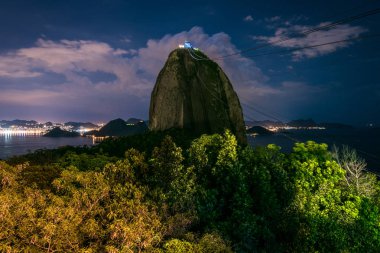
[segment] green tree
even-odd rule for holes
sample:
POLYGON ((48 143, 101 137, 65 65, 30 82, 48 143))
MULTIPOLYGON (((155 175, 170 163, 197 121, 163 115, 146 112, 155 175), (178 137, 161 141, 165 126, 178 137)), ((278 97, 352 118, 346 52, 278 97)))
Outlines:
POLYGON ((153 198, 159 207, 161 216, 166 227, 165 232, 166 236, 182 237, 187 232, 188 228, 192 225, 195 218, 194 199, 194 176, 193 167, 187 167, 183 165, 184 161, 182 149, 175 144, 171 137, 166 136, 161 143, 159 147, 154 148, 150 161, 150 172, 147 182, 149 189, 149 193, 153 198))
POLYGON ((287 171, 285 169, 289 160, 284 154, 280 152, 280 148, 274 145, 269 145, 265 148, 259 147, 254 149, 250 147, 246 147, 242 152, 240 156, 240 160, 247 175, 248 193, 252 198, 251 210, 258 218, 256 226, 255 236, 257 247, 265 250, 269 252, 278 252, 283 250, 283 244, 291 240, 296 232, 291 224, 292 217, 288 215, 287 209, 293 198, 293 186, 290 182, 287 171))
POLYGON ((331 154, 327 150, 327 144, 320 144, 310 141, 306 143, 296 143, 290 158, 290 173, 292 181, 295 187, 295 196, 291 208, 293 215, 299 218, 298 231, 293 250, 301 252, 307 251, 312 252, 318 251, 325 252, 335 252, 348 251, 350 248, 350 238, 348 227, 358 219, 361 200, 358 196, 347 194, 341 186, 344 181, 345 171, 333 159, 331 154))
POLYGON ((247 174, 244 167, 238 160, 238 147, 236 139, 229 131, 226 131, 223 136, 217 134, 213 135, 204 135, 199 138, 194 140, 189 150, 189 157, 190 163, 194 165, 196 176, 196 206, 200 226, 207 231, 216 230, 230 240, 234 242, 234 247, 242 250, 249 251, 254 249, 256 239, 257 227, 256 229, 257 217, 252 211, 253 200, 250 194, 247 179, 247 174))

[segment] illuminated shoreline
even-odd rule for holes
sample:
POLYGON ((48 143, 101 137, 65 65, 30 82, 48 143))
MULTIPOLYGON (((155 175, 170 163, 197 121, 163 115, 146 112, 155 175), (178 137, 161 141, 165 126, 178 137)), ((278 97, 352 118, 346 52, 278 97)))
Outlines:
MULTIPOLYGON (((25 129, 19 128, 0 128, 0 135, 43 135, 53 129, 51 128, 29 128, 25 129)), ((98 128, 94 129, 82 128, 81 129, 74 131, 79 133, 82 135, 86 132, 94 130, 98 130, 98 128)), ((70 129, 62 128, 67 131, 73 131, 70 129)))
POLYGON ((45 134, 48 130, 44 129, 0 129, 0 135, 41 135, 45 134))

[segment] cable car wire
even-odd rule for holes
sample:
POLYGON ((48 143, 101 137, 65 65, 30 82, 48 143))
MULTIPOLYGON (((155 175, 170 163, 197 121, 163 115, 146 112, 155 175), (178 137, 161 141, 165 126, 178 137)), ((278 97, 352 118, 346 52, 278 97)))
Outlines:
POLYGON ((271 55, 278 54, 285 54, 301 50, 310 48, 314 48, 328 45, 346 42, 358 40, 363 39, 367 39, 371 38, 378 37, 380 36, 380 34, 371 34, 373 35, 362 36, 358 36, 358 37, 341 40, 328 42, 324 43, 307 46, 289 49, 277 51, 266 52, 261 54, 257 54, 245 56, 250 58, 252 57, 255 57, 271 55))
POLYGON ((198 61, 203 60, 205 59, 199 58, 198 58, 192 54, 190 49, 188 47, 187 50, 188 51, 190 56, 194 59, 198 61))
POLYGON ((330 29, 336 26, 356 20, 380 13, 380 8, 376 8, 359 14, 341 19, 325 25, 315 27, 311 29, 308 29, 298 33, 291 33, 286 37, 278 40, 271 43, 267 43, 253 47, 241 50, 238 52, 217 57, 213 58, 213 60, 223 59, 229 57, 242 54, 250 51, 254 51, 262 48, 269 47, 295 38, 300 36, 301 35, 308 35, 315 32, 323 30, 330 29))

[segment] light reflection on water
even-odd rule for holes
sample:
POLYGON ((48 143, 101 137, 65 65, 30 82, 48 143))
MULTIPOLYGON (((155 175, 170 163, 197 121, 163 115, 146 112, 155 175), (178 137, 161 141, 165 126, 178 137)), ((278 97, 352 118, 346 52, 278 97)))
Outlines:
MULTIPOLYGON (((334 143, 338 146, 347 145, 355 148, 362 157, 366 159, 368 166, 380 172, 380 145, 378 145, 380 138, 380 131, 373 129, 337 129, 335 130, 302 130, 290 131, 284 135, 278 134, 267 136, 248 137, 249 144, 253 146, 265 146, 272 143, 281 147, 283 152, 290 152, 294 144, 295 140, 302 142, 309 140, 313 140, 320 143, 326 143, 331 147, 334 143)), ((61 138, 51 138, 38 135, 18 134, 14 135, 6 134, 0 134, 0 159, 5 159, 14 155, 18 155, 25 154, 34 150, 46 148, 50 149, 68 145, 77 146, 85 145, 90 146, 96 144, 96 139, 83 137, 61 138)))
POLYGON ((38 149, 50 149, 68 145, 75 146, 84 146, 82 145, 92 146, 93 142, 92 138, 80 137, 72 137, 68 138, 63 137, 53 138, 49 137, 45 137, 41 135, 31 134, 23 134, 0 134, 0 159, 5 159, 15 155, 27 154, 38 149))
POLYGON ((12 135, 10 134, 4 134, 4 140, 5 144, 7 144, 11 143, 12 137, 12 135))

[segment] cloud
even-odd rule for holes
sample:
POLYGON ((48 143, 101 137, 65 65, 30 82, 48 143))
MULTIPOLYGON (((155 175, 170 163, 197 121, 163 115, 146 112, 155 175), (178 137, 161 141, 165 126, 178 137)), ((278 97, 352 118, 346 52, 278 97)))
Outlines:
POLYGON ((3 90, 0 94, 0 102, 9 105, 36 106, 48 106, 54 104, 58 98, 62 97, 61 93, 52 91, 35 89, 36 90, 23 91, 11 89, 9 90, 3 90))
POLYGON ((281 16, 272 16, 274 17, 265 18, 265 21, 268 22, 272 23, 273 22, 279 21, 281 18, 281 16))
MULTIPOLYGON (((148 115, 150 95, 159 72, 162 68, 170 52, 185 40, 189 40, 209 56, 214 59, 224 55, 240 52, 231 41, 231 37, 225 33, 208 34, 200 27, 194 27, 189 30, 173 34, 168 34, 160 38, 148 40, 145 46, 138 48, 114 48, 109 44, 101 41, 69 40, 53 41, 39 38, 33 47, 20 49, 0 55, 0 86, 3 90, 0 94, 0 107, 8 109, 0 111, 0 118, 9 118, 13 117, 32 118, 29 114, 39 114, 39 119, 54 120, 90 120, 95 121, 102 120, 106 121, 118 117, 127 118, 132 116, 147 119, 148 115)), ((260 69, 252 59, 238 54, 234 56, 217 60, 231 81, 242 102, 249 104, 259 104, 269 110, 291 112, 292 110, 290 101, 294 101, 294 107, 299 106, 296 101, 309 102, 320 89, 305 83, 291 81, 275 83, 260 69)), ((250 115, 249 110, 243 106, 246 115, 250 115)))
POLYGON ((0 56, 0 77, 15 78, 28 78, 37 77, 41 75, 41 73, 36 71, 33 71, 33 69, 29 68, 30 60, 26 58, 19 57, 15 57, 12 55, 6 55, 4 56, 0 56))
POLYGON ((244 18, 243 20, 247 22, 249 22, 253 21, 253 17, 250 15, 249 15, 245 17, 244 18))
POLYGON ((133 41, 128 37, 126 36, 123 36, 120 41, 125 43, 129 43, 133 41))
MULTIPOLYGON (((0 86, 2 90, 0 100, 3 105, 14 105, 31 107, 38 106, 41 114, 45 109, 61 111, 65 108, 70 108, 70 117, 75 113, 94 115, 98 112, 98 117, 123 117, 120 113, 132 113, 129 115, 147 118, 150 95, 157 76, 164 64, 170 52, 185 40, 190 40, 195 45, 207 53, 209 57, 214 58, 224 55, 238 52, 237 48, 232 44, 230 36, 223 32, 209 35, 199 27, 193 27, 192 29, 174 34, 167 34, 161 38, 148 40, 145 46, 140 48, 115 48, 106 42, 83 40, 65 40, 55 41, 44 39, 38 39, 34 46, 13 51, 0 55, 0 86)), ((256 65, 253 60, 239 56, 224 60, 217 60, 235 85, 237 91, 247 86, 262 86, 268 79, 256 65), (240 80, 249 80, 241 83, 240 80)), ((63 117, 69 117, 56 113, 63 117)))
MULTIPOLYGON (((359 36, 368 30, 360 26, 352 26, 348 24, 341 25, 338 25, 328 30, 322 30, 307 34, 308 35, 302 35, 303 32, 313 28, 314 27, 297 25, 290 27, 276 29, 274 36, 254 36, 254 40, 264 41, 277 47, 288 48, 290 49, 295 48, 311 46, 330 42, 343 40, 360 37, 359 36), (277 44, 277 42, 285 38, 290 38, 287 40, 277 44), (296 34, 300 36, 293 36, 296 34)), ((341 48, 347 47, 354 42, 341 42, 343 43, 332 44, 313 48, 309 48, 295 51, 292 54, 294 60, 299 60, 305 58, 311 58, 331 53, 341 48)), ((323 22, 316 27, 324 26, 330 24, 329 22, 323 22)))
POLYGON ((35 47, 19 49, 15 52, 0 57, 0 65, 2 66, 0 76, 12 78, 33 77, 40 76, 47 72, 62 73, 66 74, 72 71, 77 71, 84 69, 91 71, 96 71, 97 69, 91 66, 91 62, 98 62, 105 59, 110 56, 117 56, 126 53, 121 50, 115 50, 111 48, 106 44, 92 41, 73 41, 63 40, 59 42, 55 42, 47 40, 39 39, 36 43, 35 47), (13 70, 17 67, 18 71, 13 70))
MULTIPOLYGON (((211 58, 217 58, 224 55, 240 52, 231 41, 231 37, 225 33, 208 34, 200 27, 193 27, 192 29, 174 34, 168 34, 160 38, 148 40, 145 46, 138 48, 115 48, 111 45, 101 41, 67 40, 54 41, 43 39, 37 40, 34 46, 20 49, 0 55, 0 86, 2 90, 0 94, 0 107, 8 109, 0 111, 0 118, 10 118, 14 117, 27 118, 36 118, 48 120, 86 120, 95 121, 102 120, 106 121, 118 117, 127 118, 132 116, 147 119, 148 115, 150 95, 159 72, 162 68, 170 52, 185 40, 189 40, 203 51, 211 58)), ((259 68, 253 60, 238 54, 236 56, 216 60, 227 74, 240 98, 243 103, 254 105, 258 104, 266 111, 289 113, 302 104, 310 103, 317 93, 323 92, 320 87, 301 82, 296 82, 291 80, 275 83, 259 68)), ((243 105, 244 113, 260 119, 260 115, 251 112, 243 105)))

